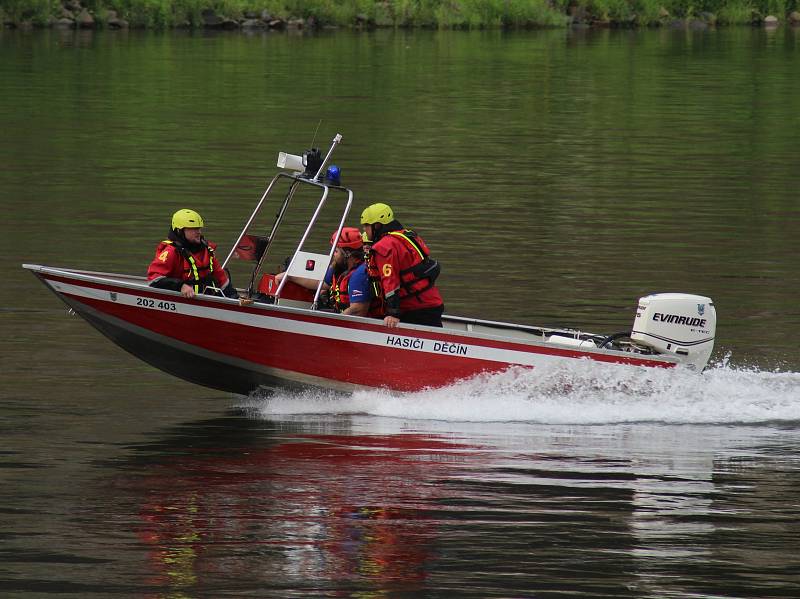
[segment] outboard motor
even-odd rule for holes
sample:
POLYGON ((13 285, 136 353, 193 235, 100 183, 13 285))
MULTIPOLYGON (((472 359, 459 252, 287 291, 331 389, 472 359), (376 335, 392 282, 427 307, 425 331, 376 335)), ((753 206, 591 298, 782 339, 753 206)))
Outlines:
POLYGON ((660 353, 676 356, 684 364, 701 371, 708 362, 713 348, 716 325, 716 311, 711 299, 703 296, 677 293, 663 293, 641 297, 639 301, 631 338, 637 344, 646 346, 660 353))

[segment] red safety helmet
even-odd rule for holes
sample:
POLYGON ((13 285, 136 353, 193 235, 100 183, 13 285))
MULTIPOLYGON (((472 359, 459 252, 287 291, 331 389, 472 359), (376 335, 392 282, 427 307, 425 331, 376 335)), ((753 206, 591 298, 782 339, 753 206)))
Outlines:
MULTIPOLYGON (((343 227, 336 247, 340 248, 357 249, 361 249, 363 245, 362 236, 358 229, 354 227, 343 227)), ((336 234, 335 230, 331 237, 330 242, 333 246, 336 234)))

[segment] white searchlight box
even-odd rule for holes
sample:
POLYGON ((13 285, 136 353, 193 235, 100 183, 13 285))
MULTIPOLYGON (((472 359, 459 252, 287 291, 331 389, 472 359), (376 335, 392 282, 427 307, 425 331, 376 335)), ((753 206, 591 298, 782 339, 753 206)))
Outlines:
POLYGON ((305 167, 302 156, 290 154, 285 152, 279 152, 277 163, 277 166, 282 169, 286 169, 296 171, 304 171, 305 167))

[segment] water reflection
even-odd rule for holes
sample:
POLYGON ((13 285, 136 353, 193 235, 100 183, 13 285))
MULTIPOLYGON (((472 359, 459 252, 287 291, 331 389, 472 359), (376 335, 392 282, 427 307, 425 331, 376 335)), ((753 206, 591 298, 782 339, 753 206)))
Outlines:
POLYGON ((322 590, 326 584, 364 591, 363 597, 380 596, 390 590, 407 592, 418 587, 427 577, 437 524, 429 514, 430 504, 443 499, 448 490, 430 481, 447 478, 459 464, 477 459, 472 446, 434 435, 375 435, 309 434, 298 427, 269 424, 269 433, 257 428, 254 443, 245 445, 237 433, 231 446, 194 447, 195 434, 209 427, 219 432, 220 421, 192 425, 187 434, 168 440, 162 447, 167 452, 158 459, 145 447, 146 475, 121 481, 130 491, 142 494, 138 537, 149 549, 153 584, 183 591, 206 587, 223 569, 226 576, 245 577, 248 586, 271 588, 285 584, 294 589, 307 584, 322 590), (169 456, 176 451, 182 455, 176 459, 169 456))
MULTIPOLYGON (((717 427, 543 427, 528 425, 462 424, 407 422, 361 417, 304 417, 254 421, 235 417, 190 423, 160 441, 135 447, 135 459, 123 464, 113 488, 138 502, 136 535, 148 556, 147 588, 159 589, 153 596, 193 596, 218 589, 272 593, 375 597, 407 596, 445 589, 460 596, 484 597, 496 591, 524 596, 567 589, 575 596, 658 596, 728 592, 728 573, 757 574, 763 565, 747 555, 749 541, 769 520, 783 527, 791 522, 792 506, 780 499, 767 509, 753 493, 752 468, 739 473, 730 456, 741 455, 740 444, 752 448, 754 466, 784 477, 792 462, 771 461, 757 445, 775 450, 770 429, 745 432, 717 427), (701 562, 714 569, 712 576, 694 565, 701 562)), ((748 581, 750 596, 769 596, 768 584, 787 584, 792 578, 789 555, 773 555, 772 582, 748 581)), ((786 487, 778 478, 765 474, 757 486, 786 487)))

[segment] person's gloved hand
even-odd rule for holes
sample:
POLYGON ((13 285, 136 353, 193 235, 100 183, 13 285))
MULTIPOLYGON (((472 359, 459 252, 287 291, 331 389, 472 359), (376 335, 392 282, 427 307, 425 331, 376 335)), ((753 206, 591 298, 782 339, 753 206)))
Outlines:
POLYGON ((319 295, 318 302, 318 306, 320 309, 327 308, 331 308, 332 306, 330 295, 328 290, 322 290, 319 295))

